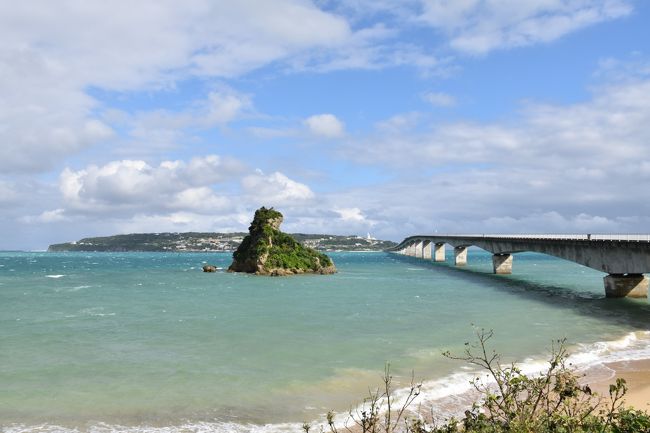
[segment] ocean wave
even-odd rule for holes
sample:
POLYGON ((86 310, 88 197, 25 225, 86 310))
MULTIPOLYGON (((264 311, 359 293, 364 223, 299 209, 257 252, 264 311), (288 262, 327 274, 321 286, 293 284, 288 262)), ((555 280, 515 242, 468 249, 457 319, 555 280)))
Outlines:
POLYGON ((93 307, 91 308, 86 308, 79 311, 80 314, 85 316, 100 317, 115 316, 116 314, 115 312, 105 313, 103 307, 93 307))
POLYGON ((42 424, 31 426, 16 424, 2 427, 2 433, 297 433, 302 432, 302 424, 294 423, 283 423, 262 425, 248 424, 242 424, 231 422, 198 422, 167 426, 150 426, 146 425, 126 426, 114 424, 100 423, 89 425, 83 428, 71 427, 66 427, 58 425, 42 424))
MULTIPOLYGON (((30 426, 22 424, 6 425, 0 428, 3 433, 295 433, 303 432, 301 423, 280 423, 260 425, 255 423, 217 422, 188 422, 176 425, 162 426, 137 425, 132 426, 104 423, 89 424, 83 427, 65 427, 57 425, 43 424, 30 426)), ((474 370, 462 364, 457 371, 443 377, 422 382, 421 392, 411 407, 419 407, 440 421, 461 416, 480 397, 470 382, 477 377, 489 384, 484 371, 474 370)), ((599 379, 609 379, 613 373, 605 364, 620 361, 650 359, 650 331, 636 331, 627 334, 618 339, 587 344, 579 344, 569 348, 571 354, 567 360, 578 371, 589 369, 597 373, 589 375, 592 379, 598 376, 599 368, 604 376, 599 379)), ((536 375, 548 369, 548 360, 540 356, 535 358, 528 358, 516 364, 526 375, 536 375)), ((393 407, 398 407, 408 398, 409 388, 401 388, 394 391, 393 407)), ((341 430, 350 425, 349 412, 341 412, 334 417, 335 425, 341 430)), ((101 313, 101 308, 81 310, 83 314, 103 316, 116 313, 101 313)), ((313 431, 319 431, 319 425, 325 427, 325 413, 320 418, 312 421, 313 431)), ((358 413, 365 409, 362 403, 351 412, 358 413)), ((366 370, 353 372, 356 377, 366 370)), ((349 375, 345 374, 337 379, 343 380, 349 375)))
MULTIPOLYGON (((635 331, 627 334, 618 339, 607 341, 601 341, 589 344, 579 344, 568 348, 570 353, 566 363, 579 372, 590 371, 589 378, 594 379, 607 379, 612 377, 614 373, 606 364, 622 361, 630 361, 650 359, 650 331, 635 331), (605 371, 607 376, 600 377, 599 372, 605 371)), ((485 371, 469 370, 457 372, 442 378, 424 382, 419 399, 419 403, 432 409, 433 413, 441 418, 448 418, 452 416, 458 416, 471 406, 478 396, 470 382, 477 377, 485 378, 485 371)), ((548 358, 537 357, 526 359, 522 362, 516 364, 524 374, 531 376, 538 375, 549 368, 548 358)), ((398 395, 405 390, 399 390, 398 395)), ((396 400, 396 406, 400 402, 396 400)))
MULTIPOLYGON (((452 417, 458 418, 463 416, 465 410, 469 409, 480 396, 470 381, 478 378, 483 385, 489 385, 495 381, 487 376, 485 371, 477 370, 465 365, 459 367, 457 371, 441 378, 423 381, 419 396, 414 402, 412 407, 418 406, 439 421, 448 419, 452 417)), ((605 364, 622 361, 650 359, 650 331, 638 331, 629 333, 618 339, 607 341, 601 341, 589 344, 580 344, 568 348, 570 353, 566 363, 579 372, 589 371, 588 379, 594 381, 612 379, 614 371, 605 364)), ((549 368, 548 359, 541 357, 529 358, 515 365, 526 375, 533 376, 540 374, 549 368)), ((408 387, 395 390, 394 395, 393 407, 398 407, 403 404, 409 393, 408 387)), ((336 417, 337 427, 344 428, 349 415, 346 414, 336 417)), ((363 404, 357 410, 364 410, 363 404)))
POLYGON ((56 279, 61 278, 66 276, 62 274, 52 274, 50 275, 45 275, 46 278, 51 278, 56 279))

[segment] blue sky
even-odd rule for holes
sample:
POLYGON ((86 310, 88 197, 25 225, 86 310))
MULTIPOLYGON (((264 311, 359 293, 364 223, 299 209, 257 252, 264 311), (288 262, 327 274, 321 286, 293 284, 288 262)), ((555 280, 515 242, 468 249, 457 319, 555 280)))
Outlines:
POLYGON ((650 126, 650 3, 631 0, 406 0, 398 2, 383 0, 249 0, 236 2, 143 0, 139 2, 47 1, 4 2, 0 24, 0 249, 44 249, 51 243, 119 233, 174 231, 245 231, 254 210, 261 205, 274 206, 285 214, 285 231, 371 235, 395 241, 414 233, 649 232, 650 126))

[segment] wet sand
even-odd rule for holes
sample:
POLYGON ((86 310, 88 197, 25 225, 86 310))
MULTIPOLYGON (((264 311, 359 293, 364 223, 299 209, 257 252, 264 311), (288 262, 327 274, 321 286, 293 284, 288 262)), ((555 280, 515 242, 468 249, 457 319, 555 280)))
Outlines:
POLYGON ((592 389, 604 396, 608 396, 608 389, 610 384, 615 383, 617 378, 622 378, 626 380, 628 391, 624 398, 627 406, 631 406, 638 409, 650 411, 650 359, 623 361, 605 364, 605 367, 611 371, 609 378, 600 378, 590 383, 592 389))

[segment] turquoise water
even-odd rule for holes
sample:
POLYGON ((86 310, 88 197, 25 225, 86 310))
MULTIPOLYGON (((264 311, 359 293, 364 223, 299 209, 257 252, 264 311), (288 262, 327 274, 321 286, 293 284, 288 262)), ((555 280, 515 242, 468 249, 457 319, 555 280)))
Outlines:
MULTIPOLYGON (((565 337, 586 360, 647 356, 650 306, 646 300, 604 300, 603 274, 573 263, 538 254, 516 254, 512 276, 491 275, 491 255, 471 249, 468 266, 460 270, 447 263, 436 263, 383 253, 341 253, 331 254, 340 272, 336 275, 275 278, 226 273, 204 274, 200 267, 206 262, 226 268, 232 259, 228 253, 0 253, 0 425, 6 431, 62 429, 88 430, 142 427, 157 429, 173 426, 207 426, 214 431, 251 431, 252 426, 314 420, 330 409, 343 410, 359 402, 379 377, 388 360, 399 382, 414 370, 417 378, 448 384, 464 366, 441 357, 442 350, 460 351, 473 336, 472 324, 495 330, 494 348, 517 360, 542 358, 553 339, 565 337)), ((435 385, 430 397, 435 404, 435 385)))

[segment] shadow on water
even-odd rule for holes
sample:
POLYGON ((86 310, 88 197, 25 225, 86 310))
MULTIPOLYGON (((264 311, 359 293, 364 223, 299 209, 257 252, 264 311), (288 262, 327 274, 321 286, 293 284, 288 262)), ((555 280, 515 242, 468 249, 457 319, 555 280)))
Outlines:
POLYGON ((635 299, 623 298, 617 299, 605 298, 604 289, 602 295, 577 291, 571 288, 541 283, 519 278, 515 274, 509 275, 497 275, 474 269, 462 267, 456 267, 445 262, 437 263, 431 261, 400 255, 395 255, 397 260, 427 267, 436 272, 441 273, 466 281, 486 286, 493 290, 512 296, 516 296, 530 300, 548 304, 554 308, 571 310, 577 314, 632 327, 642 330, 650 330, 650 303, 645 299, 635 299))

